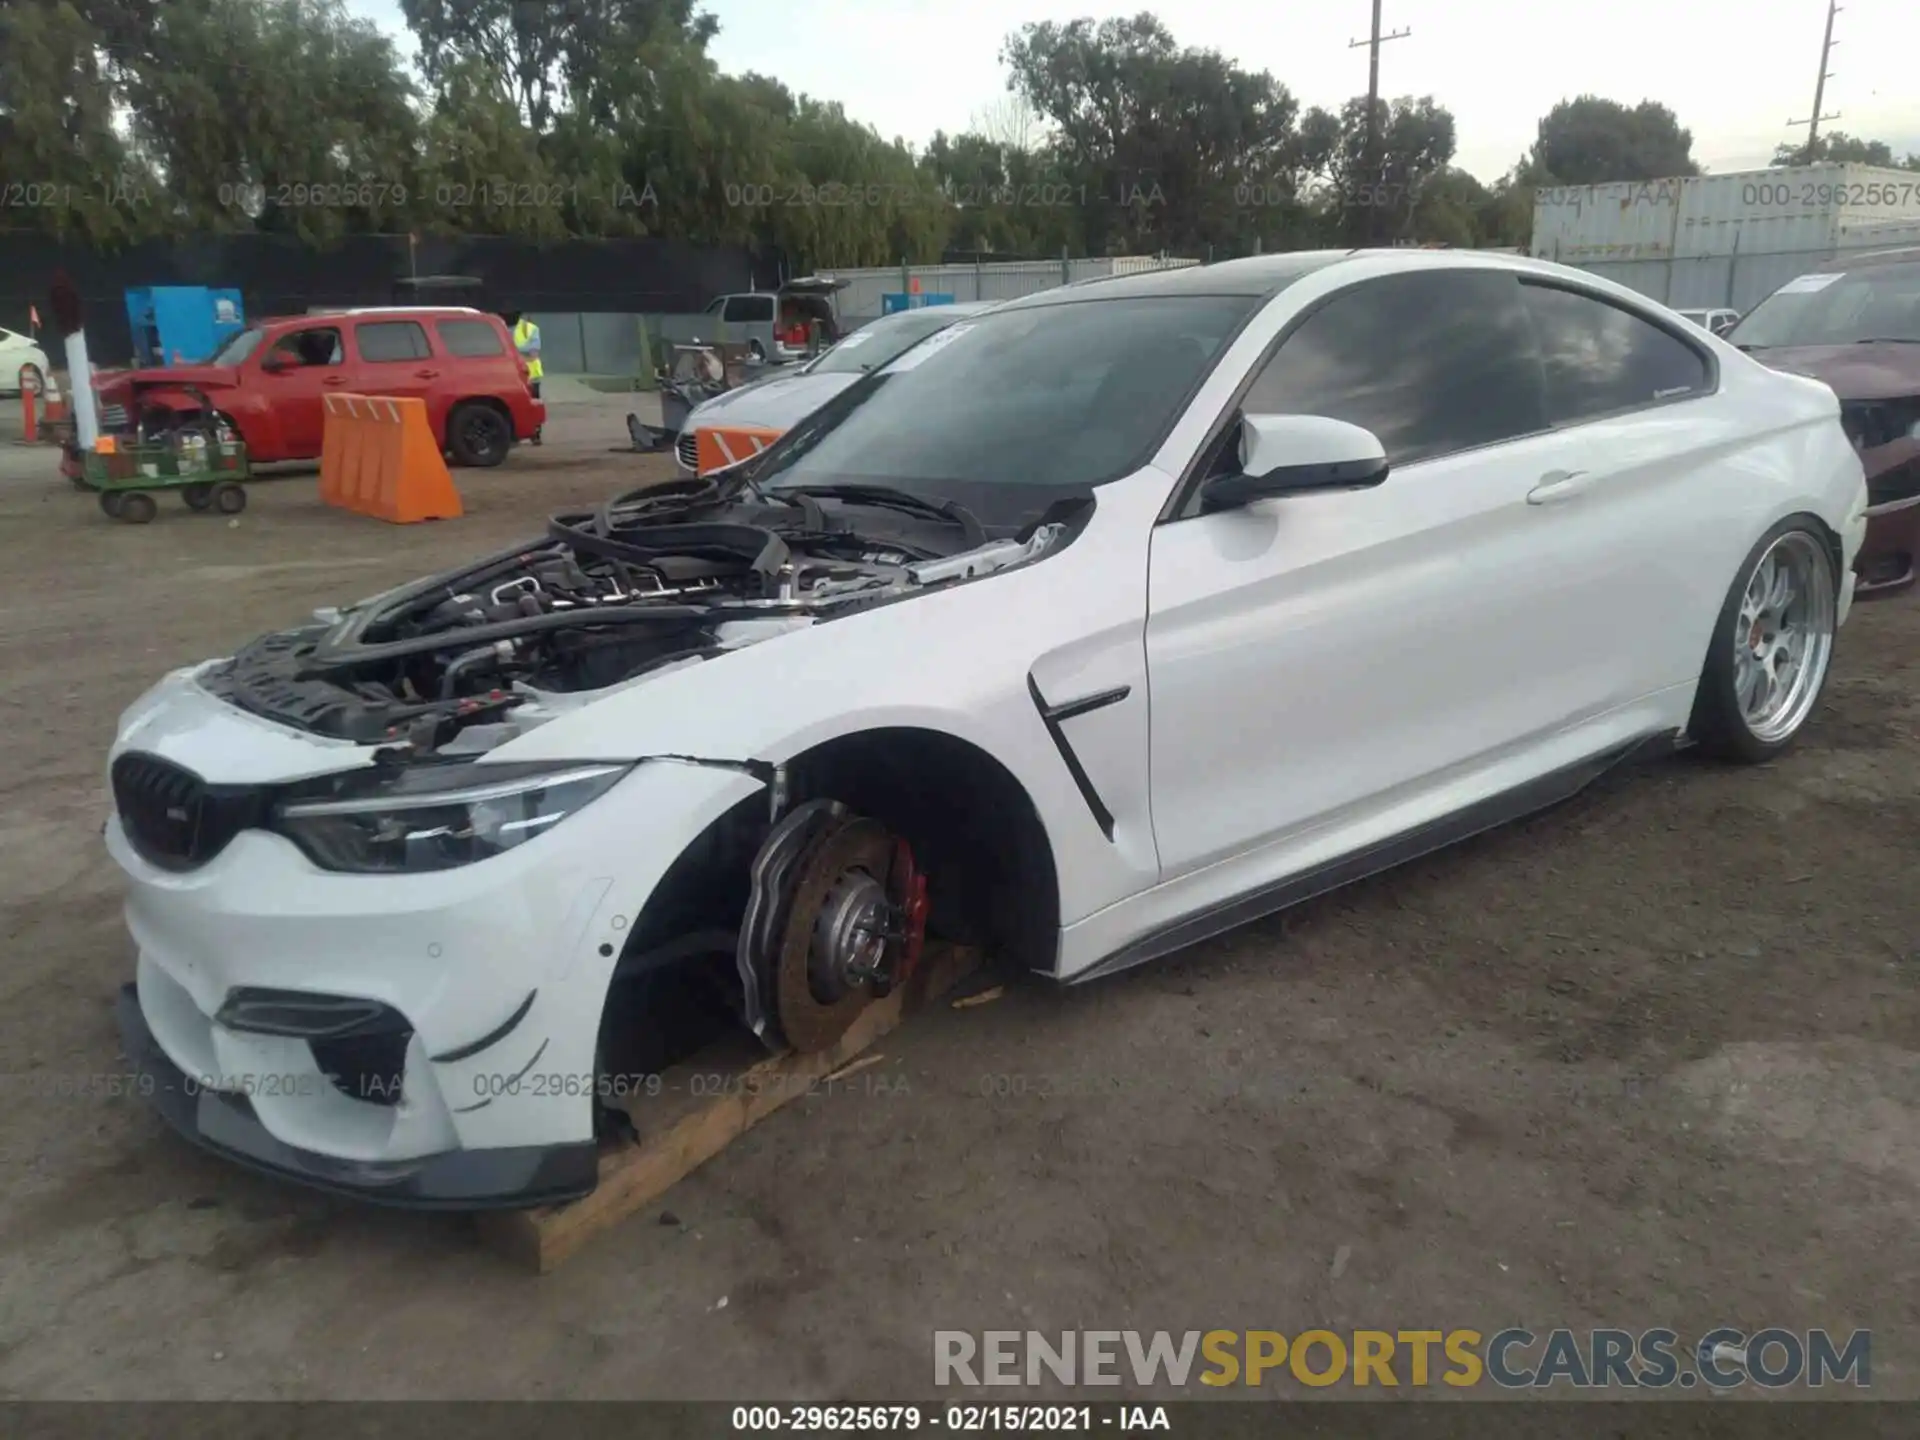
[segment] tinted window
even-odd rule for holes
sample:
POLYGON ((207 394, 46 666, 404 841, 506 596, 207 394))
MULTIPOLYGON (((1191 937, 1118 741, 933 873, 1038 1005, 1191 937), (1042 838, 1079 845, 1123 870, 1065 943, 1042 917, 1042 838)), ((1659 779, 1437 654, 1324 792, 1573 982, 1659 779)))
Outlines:
POLYGON ((769 296, 737 296, 728 298, 722 318, 728 322, 771 322, 774 317, 773 297, 769 296))
POLYGON ((1119 478, 1142 465, 1259 300, 1249 296, 1171 296, 1074 302, 1023 308, 964 319, 905 352, 895 363, 797 427, 760 477, 774 486, 847 482, 890 485, 975 506, 988 524, 1030 513, 1049 500, 1119 478))
POLYGON ((424 329, 419 323, 411 321, 360 323, 356 328, 357 343, 362 361, 377 363, 405 361, 429 358, 430 351, 424 329))
POLYGON ((237 365, 251 355, 260 342, 263 332, 257 328, 247 328, 230 335, 214 353, 207 363, 215 365, 237 365))
POLYGON ((1761 303, 1725 338, 1746 348, 1853 344, 1873 339, 1920 343, 1920 263, 1897 263, 1838 273, 1807 275, 1791 281, 1761 303))
POLYGON ((1452 271, 1395 275, 1363 282, 1340 293, 1291 332, 1255 381, 1242 406, 1247 413, 1322 415, 1360 425, 1379 437, 1392 464, 1401 465, 1545 430, 1541 375, 1528 323, 1513 276, 1493 271, 1452 271))
POLYGON ((1639 407, 1710 388, 1711 376, 1706 362, 1694 348, 1655 325, 1614 305, 1571 291, 1529 284, 1520 287, 1534 324, 1546 377, 1549 417, 1558 425, 1639 407))
POLYGON ((829 374, 859 373, 879 369, 916 344, 959 320, 961 316, 939 314, 939 307, 930 312, 922 310, 878 320, 842 340, 811 366, 808 373, 829 374))
POLYGON ((281 337, 273 346, 270 355, 277 360, 290 359, 298 366, 328 367, 342 364, 344 357, 340 330, 333 327, 321 327, 293 331, 281 337))
MULTIPOLYGON (((499 334, 489 322, 478 320, 441 320, 436 325, 444 350, 451 356, 471 358, 503 356, 505 348, 499 334)), ((363 354, 365 344, 363 327, 363 354)))

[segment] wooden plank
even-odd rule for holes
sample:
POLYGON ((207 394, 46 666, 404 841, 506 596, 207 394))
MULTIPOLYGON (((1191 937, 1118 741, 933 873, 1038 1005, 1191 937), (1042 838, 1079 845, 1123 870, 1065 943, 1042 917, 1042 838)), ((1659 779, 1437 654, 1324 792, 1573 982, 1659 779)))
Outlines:
POLYGON ((665 1073, 659 1095, 637 1097, 628 1104, 640 1141, 602 1149, 597 1189, 576 1202, 531 1210, 483 1213, 477 1217, 482 1238, 503 1255, 540 1273, 549 1273, 598 1234, 645 1208, 758 1122, 846 1066, 911 1015, 953 989, 981 964, 978 951, 931 944, 909 983, 867 1008, 833 1047, 816 1053, 766 1055, 746 1032, 665 1073))

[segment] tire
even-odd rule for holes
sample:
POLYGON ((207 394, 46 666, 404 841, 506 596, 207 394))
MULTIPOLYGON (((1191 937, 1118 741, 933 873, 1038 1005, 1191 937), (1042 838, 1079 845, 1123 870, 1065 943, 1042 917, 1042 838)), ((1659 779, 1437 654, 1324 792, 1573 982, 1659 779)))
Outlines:
POLYGON ((1743 561, 1719 612, 1700 679, 1688 733, 1704 750, 1718 758, 1744 764, 1760 764, 1788 750, 1815 711, 1830 673, 1837 623, 1840 582, 1838 563, 1824 526, 1811 516, 1796 515, 1779 522, 1761 538, 1743 561))
POLYGON ((757 340, 749 341, 748 352, 749 357, 755 359, 764 364, 766 360, 766 353, 762 344, 757 340))
POLYGON ((247 507, 248 498, 245 488, 237 482, 227 481, 214 485, 211 492, 211 503, 219 513, 230 515, 238 514, 247 507))
POLYGON ((448 448, 457 464, 474 468, 493 468, 504 462, 511 449, 514 438, 510 422, 499 411, 484 403, 470 402, 455 408, 448 421, 448 448))
POLYGON ((124 523, 140 525, 151 523, 157 516, 158 508, 153 496, 147 492, 135 490, 122 493, 114 517, 124 523))
POLYGON ((210 483, 200 482, 185 486, 182 492, 183 501, 189 509, 196 511, 206 511, 213 503, 213 487, 210 483))
POLYGON ((101 490, 97 496, 99 507, 104 514, 111 518, 118 518, 124 492, 112 490, 101 490))

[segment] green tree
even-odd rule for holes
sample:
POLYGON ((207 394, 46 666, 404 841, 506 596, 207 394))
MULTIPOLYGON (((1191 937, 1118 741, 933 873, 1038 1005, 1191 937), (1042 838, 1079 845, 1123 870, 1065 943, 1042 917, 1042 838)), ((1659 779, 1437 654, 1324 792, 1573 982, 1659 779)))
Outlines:
POLYGON ((696 10, 694 0, 402 0, 402 12, 419 41, 422 71, 436 88, 458 67, 479 61, 531 129, 544 136, 561 113, 569 108, 607 123, 619 107, 618 79, 631 79, 635 61, 660 63, 683 43, 700 49, 718 30, 717 20, 696 10))
POLYGON ((1649 99, 1633 107, 1589 94, 1558 103, 1539 123, 1536 144, 1522 163, 1523 177, 1532 184, 1577 185, 1653 180, 1701 173, 1691 155, 1692 133, 1680 126, 1673 111, 1649 99))
POLYGON ((1794 144, 1784 143, 1777 147, 1770 165, 1776 167, 1794 166, 1810 163, 1852 163, 1888 168, 1920 169, 1920 152, 1912 153, 1897 161, 1890 146, 1884 141, 1860 139, 1841 131, 1832 131, 1817 137, 1810 157, 1806 143, 1794 144))
POLYGON ((1248 208, 1248 196, 1271 187, 1287 197, 1297 167, 1296 100, 1270 73, 1246 71, 1215 51, 1180 47, 1157 17, 1143 12, 1129 19, 1029 23, 1007 41, 1003 51, 1012 87, 1046 123, 1052 134, 1050 150, 1064 181, 1086 197, 1081 219, 1085 250, 1099 254, 1169 250, 1190 254, 1229 244, 1256 228, 1264 217, 1248 208))
POLYGON ((1348 101, 1338 116, 1321 109, 1312 110, 1300 123, 1304 165, 1321 183, 1315 198, 1329 237, 1357 245, 1409 238, 1423 188, 1448 167, 1456 148, 1455 125, 1452 115, 1430 96, 1377 102, 1373 154, 1368 153, 1367 101, 1364 96, 1348 101))
POLYGON ((579 198, 554 172, 541 153, 540 145, 483 61, 469 59, 441 69, 439 94, 422 127, 422 152, 413 215, 420 228, 446 234, 485 233, 542 241, 563 238, 570 231, 597 233, 582 226, 572 211, 579 198))
POLYGON ((44 230, 59 237, 109 246, 140 239, 165 227, 169 218, 160 204, 158 180, 132 153, 114 122, 116 90, 109 48, 112 36, 85 7, 65 0, 0 6, 0 190, 17 200, 4 221, 8 227, 44 230))
POLYGON ((172 0, 158 10, 136 46, 115 53, 115 64, 136 152, 162 178, 167 209, 177 233, 256 227, 321 243, 347 231, 402 230, 415 202, 419 125, 411 89, 389 39, 367 22, 348 17, 340 0, 172 0))

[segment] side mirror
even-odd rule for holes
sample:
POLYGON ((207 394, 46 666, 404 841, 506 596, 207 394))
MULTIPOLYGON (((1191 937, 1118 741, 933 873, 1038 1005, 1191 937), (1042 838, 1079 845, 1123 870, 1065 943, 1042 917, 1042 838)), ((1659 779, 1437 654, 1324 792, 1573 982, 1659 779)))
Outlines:
POLYGON ((1240 508, 1261 500, 1293 494, 1371 488, 1384 482, 1390 469, 1381 440, 1363 427, 1327 417, 1306 415, 1243 415, 1240 422, 1239 473, 1215 476, 1200 491, 1204 511, 1240 508))

